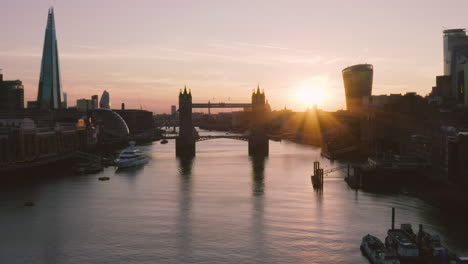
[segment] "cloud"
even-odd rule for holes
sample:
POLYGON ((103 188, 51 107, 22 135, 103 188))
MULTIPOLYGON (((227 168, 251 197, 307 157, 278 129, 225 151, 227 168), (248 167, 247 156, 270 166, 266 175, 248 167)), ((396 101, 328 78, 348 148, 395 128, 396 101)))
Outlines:
POLYGON ((95 46, 79 44, 72 44, 68 46, 70 46, 70 47, 82 49, 93 50, 105 50, 105 48, 95 46))
POLYGON ((5 57, 41 57, 42 55, 42 54, 39 50, 31 49, 17 49, 19 50, 2 51, 0 52, 0 56, 5 57))

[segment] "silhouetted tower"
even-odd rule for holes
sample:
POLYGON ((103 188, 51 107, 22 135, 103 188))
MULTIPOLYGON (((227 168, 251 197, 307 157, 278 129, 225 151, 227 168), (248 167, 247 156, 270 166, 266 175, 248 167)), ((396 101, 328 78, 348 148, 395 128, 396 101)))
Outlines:
POLYGON ((191 92, 187 92, 186 86, 184 87, 184 91, 179 93, 179 136, 176 140, 176 156, 195 156, 195 138, 193 134, 194 127, 192 121, 192 97, 191 92))
POLYGON ((252 94, 252 113, 251 128, 251 132, 248 143, 249 153, 250 156, 267 156, 269 152, 269 140, 266 134, 266 122, 267 112, 266 101, 264 92, 260 92, 259 85, 256 92, 255 90, 252 94))

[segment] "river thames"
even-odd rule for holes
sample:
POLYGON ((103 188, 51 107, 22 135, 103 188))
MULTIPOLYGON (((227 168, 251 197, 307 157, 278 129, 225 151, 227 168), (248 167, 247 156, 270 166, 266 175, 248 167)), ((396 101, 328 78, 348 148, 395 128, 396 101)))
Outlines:
POLYGON ((411 223, 416 231, 419 223, 423 223, 426 230, 440 234, 444 243, 460 255, 468 255, 468 227, 452 220, 458 216, 446 216, 437 209, 418 199, 399 194, 378 194, 351 190, 343 180, 346 170, 326 175, 323 193, 315 192, 310 181, 314 161, 319 160, 325 169, 343 166, 338 162, 333 163, 320 156, 320 149, 288 142, 270 142, 270 156, 266 159, 250 159, 247 154, 247 142, 225 139, 217 139, 197 143, 197 156, 192 160, 180 160, 175 157, 173 139, 164 145, 157 143, 138 147, 152 159, 147 165, 139 168, 117 171, 111 166, 99 174, 83 175, 62 174, 54 177, 31 177, 25 180, 2 185, 0 195, 0 263, 275 263, 368 263, 359 250, 361 238, 370 232, 383 240, 391 223, 391 206, 396 208, 396 224, 411 223), (24 207, 24 201, 34 201, 35 207, 24 207), (100 176, 110 176, 110 181, 97 181, 100 176))

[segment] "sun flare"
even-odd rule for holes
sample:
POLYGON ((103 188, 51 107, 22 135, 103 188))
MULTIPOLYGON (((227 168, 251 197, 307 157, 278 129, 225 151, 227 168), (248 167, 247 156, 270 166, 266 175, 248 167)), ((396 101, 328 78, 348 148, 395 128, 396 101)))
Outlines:
POLYGON ((315 105, 321 105, 325 102, 326 98, 326 93, 324 89, 320 86, 307 85, 305 86, 299 87, 296 91, 295 96, 295 100, 303 107, 312 107, 315 105))

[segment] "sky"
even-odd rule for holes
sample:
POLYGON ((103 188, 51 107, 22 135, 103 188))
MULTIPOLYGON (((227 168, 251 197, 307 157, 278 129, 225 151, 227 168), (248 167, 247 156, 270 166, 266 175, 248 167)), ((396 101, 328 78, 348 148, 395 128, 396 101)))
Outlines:
POLYGON ((104 0, 29 0, 0 0, 0 23, 2 30, 0 45, 0 66, 6 80, 21 79, 25 87, 25 101, 36 100, 42 50, 48 7, 54 6, 63 90, 68 94, 68 106, 74 106, 78 98, 89 98, 94 94, 102 95, 103 90, 109 91, 113 107, 118 108, 123 101, 127 108, 147 109, 156 113, 169 113, 171 105, 177 104, 179 90, 186 85, 192 92, 194 102, 249 102, 252 90, 259 84, 273 109, 287 108, 302 111, 315 102, 320 108, 332 111, 346 108, 341 70, 348 66, 361 63, 374 64, 373 95, 414 92, 424 96, 429 93, 437 75, 442 75, 442 31, 447 28, 466 28, 468 23, 468 0, 433 1, 429 0, 364 0, 290 1, 258 0, 214 1, 104 0))

